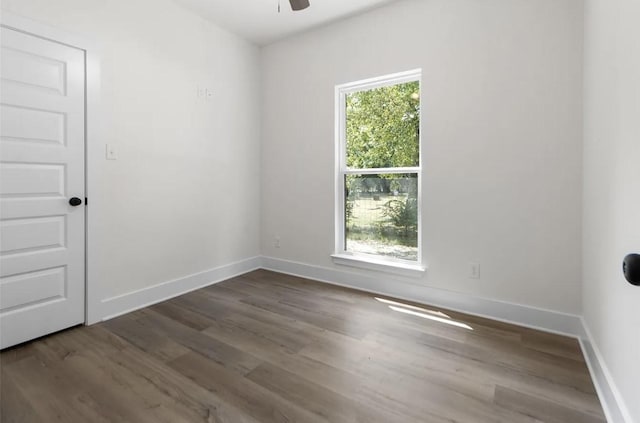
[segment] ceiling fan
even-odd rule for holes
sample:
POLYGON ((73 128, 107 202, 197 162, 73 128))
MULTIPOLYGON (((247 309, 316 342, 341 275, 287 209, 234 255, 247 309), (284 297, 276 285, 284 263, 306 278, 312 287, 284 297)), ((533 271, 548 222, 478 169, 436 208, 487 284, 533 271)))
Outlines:
MULTIPOLYGON (((307 8, 311 5, 309 0, 289 0, 291 7, 293 11, 299 11, 307 8)), ((280 6, 278 3, 278 10, 280 10, 280 6)))

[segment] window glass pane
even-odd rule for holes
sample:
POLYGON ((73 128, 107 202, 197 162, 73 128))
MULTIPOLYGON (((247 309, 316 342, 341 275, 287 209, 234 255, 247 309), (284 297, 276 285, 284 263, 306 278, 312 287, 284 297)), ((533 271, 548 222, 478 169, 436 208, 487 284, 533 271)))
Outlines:
POLYGON ((420 95, 418 81, 352 93, 346 95, 346 136, 347 166, 354 169, 361 168, 414 167, 419 166, 420 95))
POLYGON ((417 197, 418 177, 417 173, 407 174, 345 175, 345 252, 364 253, 414 261, 418 260, 417 236, 418 216, 417 197))

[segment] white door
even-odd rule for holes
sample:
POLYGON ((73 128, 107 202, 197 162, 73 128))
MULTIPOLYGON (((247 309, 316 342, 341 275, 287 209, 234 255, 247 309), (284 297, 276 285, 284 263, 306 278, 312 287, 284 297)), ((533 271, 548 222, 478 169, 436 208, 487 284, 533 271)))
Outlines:
POLYGON ((0 349, 84 322, 85 308, 85 180, 84 172, 85 106, 84 51, 3 27, 1 33, 0 150, 0 349), (74 197, 82 203, 73 207, 69 200, 74 197))

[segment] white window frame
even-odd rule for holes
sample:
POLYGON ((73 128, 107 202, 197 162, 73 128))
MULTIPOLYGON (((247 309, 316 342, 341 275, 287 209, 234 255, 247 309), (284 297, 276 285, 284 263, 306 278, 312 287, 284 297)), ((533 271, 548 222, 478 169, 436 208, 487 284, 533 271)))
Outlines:
MULTIPOLYGON (((420 276, 425 272, 426 268, 423 264, 422 233, 422 161, 423 154, 422 137, 422 127, 420 133, 419 146, 419 167, 386 168, 372 169, 350 169, 346 163, 346 98, 349 93, 364 91, 411 82, 418 82, 420 86, 420 103, 422 107, 421 69, 408 71, 339 85, 335 87, 335 129, 336 151, 335 164, 335 251, 332 255, 334 263, 355 267, 398 274, 406 276, 420 276), (418 252, 417 261, 413 261, 377 255, 350 252, 345 250, 345 175, 354 174, 381 174, 379 173, 417 174, 418 191, 417 196, 418 221, 417 240, 418 252)), ((421 114, 420 119, 421 128, 423 119, 421 114)))

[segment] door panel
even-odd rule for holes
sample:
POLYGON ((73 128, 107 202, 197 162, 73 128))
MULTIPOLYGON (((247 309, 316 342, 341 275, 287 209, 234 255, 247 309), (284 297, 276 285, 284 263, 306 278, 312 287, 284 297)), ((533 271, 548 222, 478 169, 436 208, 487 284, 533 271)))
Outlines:
POLYGON ((65 267, 60 267, 42 271, 32 272, 4 278, 2 282, 3 294, 0 300, 0 311, 9 311, 15 308, 44 302, 45 301, 53 301, 65 298, 66 284, 66 271, 65 267))
POLYGON ((65 166, 57 164, 53 165, 49 164, 25 163, 11 163, 3 162, 2 170, 0 168, 0 177, 2 181, 0 188, 0 195, 5 199, 29 196, 29 197, 42 196, 65 197, 65 180, 64 176, 65 166))
POLYGON ((66 79, 66 66, 65 62, 42 56, 38 54, 3 46, 3 59, 1 72, 4 80, 8 82, 22 84, 31 89, 39 89, 50 90, 58 94, 65 95, 66 79))
POLYGON ((0 229, 3 235, 0 241, 0 251, 6 257, 10 257, 11 254, 17 254, 29 251, 41 250, 65 247, 65 232, 66 234, 65 216, 55 216, 52 217, 4 220, 0 222, 0 229))
POLYGON ((64 144, 65 132, 65 115, 60 113, 13 106, 2 105, 0 112, 2 115, 1 121, 2 125, 2 137, 6 140, 30 142, 41 142, 57 144, 64 144))
POLYGON ((85 296, 84 258, 85 250, 85 205, 73 207, 68 204, 69 197, 85 198, 84 151, 85 128, 84 51, 6 28, 2 28, 0 124, 0 349, 84 322, 85 296))

